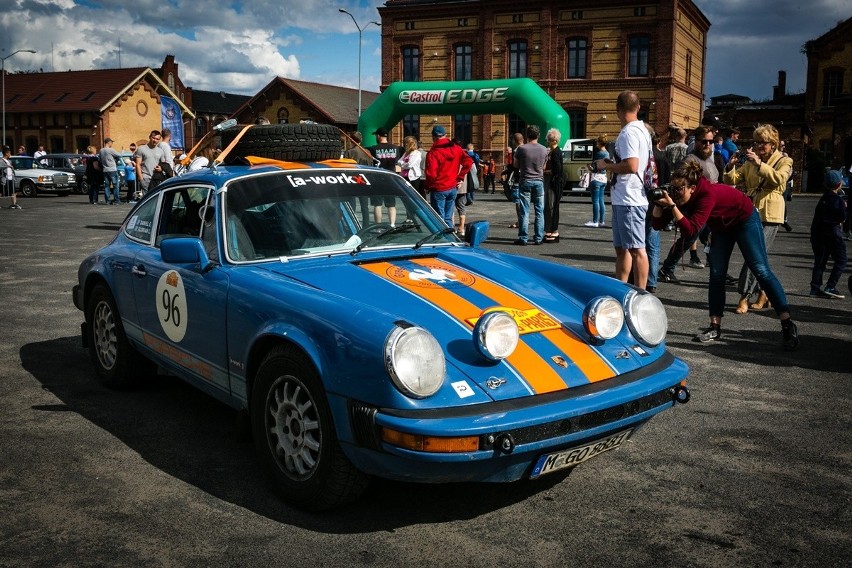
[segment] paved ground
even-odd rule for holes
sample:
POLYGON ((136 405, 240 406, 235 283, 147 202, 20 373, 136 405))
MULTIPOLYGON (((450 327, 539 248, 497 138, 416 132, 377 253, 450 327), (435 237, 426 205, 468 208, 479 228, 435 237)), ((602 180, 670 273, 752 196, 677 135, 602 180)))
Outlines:
MULTIPOLYGON (((99 386, 78 338, 81 316, 70 301, 80 259, 110 239, 128 209, 89 205, 82 196, 21 200, 23 211, 0 210, 0 320, 5 337, 0 353, 0 566, 240 566, 257 565, 352 566, 848 566, 852 555, 852 430, 850 426, 852 300, 816 300, 807 296, 811 260, 807 232, 814 199, 798 199, 792 203, 793 233, 780 233, 770 259, 789 295, 803 340, 799 352, 781 352, 779 326, 769 311, 724 317, 725 342, 703 347, 689 341, 706 322, 706 270, 679 269, 684 285, 661 285, 659 292, 670 317, 669 347, 690 364, 693 401, 655 419, 624 448, 586 463, 567 478, 545 478, 536 484, 423 486, 376 481, 362 500, 347 509, 324 515, 308 515, 287 507, 274 496, 254 457, 251 444, 236 435, 234 412, 176 381, 162 378, 133 393, 111 392, 99 386)), ((489 218, 494 224, 487 246, 610 274, 614 263, 609 230, 582 227, 591 213, 587 200, 575 196, 563 202, 562 243, 513 248, 512 206, 497 195, 481 197, 470 210, 470 219, 489 218)))

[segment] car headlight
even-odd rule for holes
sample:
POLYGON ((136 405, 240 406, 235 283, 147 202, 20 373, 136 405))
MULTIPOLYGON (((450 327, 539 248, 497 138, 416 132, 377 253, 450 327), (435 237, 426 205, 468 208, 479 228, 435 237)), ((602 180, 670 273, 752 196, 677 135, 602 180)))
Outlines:
POLYGON ((485 357, 493 361, 498 361, 504 359, 512 354, 516 348, 519 340, 519 329, 517 323, 510 315, 503 311, 492 311, 480 317, 474 327, 473 334, 474 343, 478 351, 485 357))
POLYGON ((649 346, 659 345, 665 338, 667 331, 667 317, 664 307, 658 298, 653 295, 632 290, 625 299, 625 310, 627 314, 627 323, 634 336, 640 341, 649 346))
POLYGON ((583 323, 586 330, 592 337, 603 340, 611 339, 617 336, 621 329, 624 323, 624 307, 614 298, 605 296, 596 298, 589 303, 586 307, 583 314, 583 323))
POLYGON ((39 182, 47 183, 48 182, 52 182, 54 178, 50 175, 42 175, 38 177, 39 182))
POLYGON ((421 327, 411 326, 409 327, 395 327, 388 336, 385 342, 385 362, 387 370, 398 389, 409 397, 424 398, 435 394, 442 386, 446 372, 445 358, 440 345, 431 333, 421 327))

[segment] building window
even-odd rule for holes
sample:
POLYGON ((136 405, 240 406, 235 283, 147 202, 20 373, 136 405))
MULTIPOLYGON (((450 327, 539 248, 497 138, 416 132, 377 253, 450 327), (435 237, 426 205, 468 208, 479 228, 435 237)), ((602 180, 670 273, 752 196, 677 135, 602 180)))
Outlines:
POLYGON ((412 114, 404 115, 402 120, 403 130, 403 136, 413 136, 419 140, 420 136, 420 115, 412 114))
POLYGON ((65 151, 64 146, 64 141, 63 137, 59 136, 51 136, 49 140, 49 149, 50 153, 60 153, 65 151))
POLYGON ((207 120, 203 117, 197 117, 195 121, 195 136, 200 137, 204 136, 207 132, 207 120))
POLYGON ((838 95, 842 94, 843 75, 843 71, 837 70, 830 70, 824 72, 823 89, 823 93, 822 106, 833 106, 838 95))
POLYGON ((472 76, 472 46, 468 44, 463 45, 459 45, 455 47, 455 81, 464 81, 471 80, 472 76))
POLYGON ((418 47, 409 46, 402 48, 402 57, 403 61, 402 70, 402 81, 420 81, 420 51, 418 47))
POLYGON ((523 23, 524 21, 523 14, 513 14, 512 17, 512 22, 515 23, 523 23))
POLYGON ((174 92, 175 86, 175 79, 173 74, 169 72, 167 79, 167 84, 169 88, 172 92, 174 92))
POLYGON ((455 115, 453 119, 453 137, 459 140, 464 145, 472 141, 472 115, 455 115))
POLYGON ((86 136, 76 136, 76 149, 78 153, 84 153, 90 144, 90 137, 86 136))
POLYGON ((522 118, 516 114, 512 114, 508 115, 507 122, 508 128, 507 136, 511 143, 515 133, 525 134, 526 124, 522 118))
POLYGON ((691 86, 692 64, 692 52, 688 50, 686 54, 686 60, 685 64, 686 74, 685 82, 687 86, 691 86))
POLYGON ((628 76, 648 76, 648 71, 650 44, 649 36, 644 35, 630 36, 629 43, 628 76))
POLYGON ((289 110, 283 107, 278 109, 277 116, 277 120, 278 124, 285 124, 289 123, 289 110))
POLYGON ((567 40, 567 78, 582 78, 586 77, 587 45, 587 40, 584 38, 572 38, 567 40))
POLYGON ((638 17, 645 16, 646 14, 646 8, 644 7, 635 7, 634 10, 634 17, 638 17))
POLYGON ((515 40, 508 43, 509 61, 508 78, 520 78, 527 77, 527 41, 515 40))
POLYGON ((460 27, 467 27, 468 25, 468 18, 459 18, 457 21, 457 26, 460 27))
POLYGON ((576 10, 571 12, 571 19, 574 20, 582 20, 583 18, 583 11, 579 10, 576 10))
POLYGON ((38 126, 38 120, 35 114, 28 114, 27 117, 27 126, 32 127, 38 126))
POLYGON ((404 23, 405 26, 405 30, 414 30, 415 28, 415 22, 413 21, 408 21, 404 23))
MULTIPOLYGON (((577 138, 584 138, 586 135, 586 119, 587 113, 585 109, 569 109, 567 112, 569 119, 571 131, 570 132, 570 138, 576 139, 577 138)), ((567 139, 566 133, 562 133, 562 143, 567 139)))

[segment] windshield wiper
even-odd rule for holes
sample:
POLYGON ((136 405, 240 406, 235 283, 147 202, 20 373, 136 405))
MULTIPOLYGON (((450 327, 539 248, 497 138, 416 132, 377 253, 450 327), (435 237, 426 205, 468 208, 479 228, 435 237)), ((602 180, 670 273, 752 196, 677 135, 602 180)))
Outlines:
POLYGON ((367 245, 389 235, 397 233, 404 232, 411 230, 419 230, 420 226, 414 223, 407 223, 393 227, 390 227, 379 233, 367 238, 358 245, 350 254, 353 256, 361 251, 367 245))
POLYGON ((447 227, 435 233, 433 233, 419 240, 413 247, 415 250, 419 248, 423 245, 439 236, 443 236, 449 234, 455 233, 455 229, 451 227, 447 227))

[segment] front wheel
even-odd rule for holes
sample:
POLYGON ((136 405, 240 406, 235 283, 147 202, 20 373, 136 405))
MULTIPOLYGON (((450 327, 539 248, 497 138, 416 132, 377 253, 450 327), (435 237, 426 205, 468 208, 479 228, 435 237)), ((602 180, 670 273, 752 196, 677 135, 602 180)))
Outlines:
POLYGON ((366 488, 369 478, 354 467, 345 456, 336 437, 331 413, 321 381, 314 367, 300 351, 290 346, 280 346, 270 352, 260 366, 252 392, 251 415, 253 438, 260 458, 271 471, 279 491, 286 500, 300 508, 316 511, 326 510, 356 500, 366 488))
POLYGON ((111 292, 104 284, 98 284, 93 290, 87 304, 86 319, 88 323, 88 341, 90 358, 95 366, 98 377, 107 387, 120 389, 131 387, 145 375, 153 371, 153 364, 142 356, 129 342, 124 331, 123 324, 111 292))
POLYGON ((33 198, 37 196, 37 189, 34 183, 28 180, 26 180, 21 182, 20 186, 20 190, 23 196, 29 198, 33 198))

